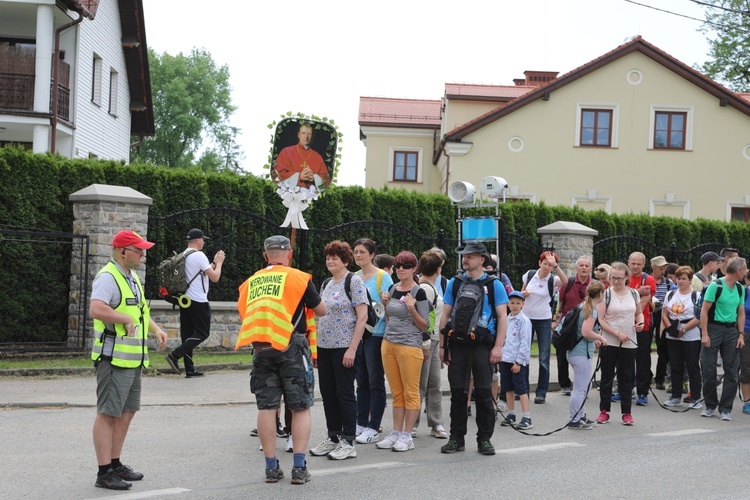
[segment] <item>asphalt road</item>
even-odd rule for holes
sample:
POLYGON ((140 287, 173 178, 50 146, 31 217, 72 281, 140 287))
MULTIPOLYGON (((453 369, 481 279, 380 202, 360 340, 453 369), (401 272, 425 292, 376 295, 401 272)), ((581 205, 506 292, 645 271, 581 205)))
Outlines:
MULTIPOLYGON (((411 497, 441 499, 477 498, 481 496, 551 498, 748 498, 745 465, 750 454, 749 416, 741 413, 741 403, 737 400, 731 423, 699 416, 698 410, 674 414, 658 407, 651 397, 648 407, 634 407, 635 427, 624 427, 619 421, 619 407, 613 404, 613 421, 589 431, 563 430, 546 437, 527 436, 498 425, 492 441, 499 452, 490 458, 477 453, 473 438, 476 429, 471 419, 466 452, 446 456, 438 451, 445 442, 428 436, 424 422, 414 450, 402 453, 376 449, 374 445, 357 445, 358 457, 341 462, 317 457, 307 458, 314 479, 303 486, 289 484, 292 456, 283 451, 284 439, 278 439, 279 457, 287 477, 277 485, 263 482, 263 455, 258 449, 259 440, 248 433, 255 426, 256 410, 249 393, 247 373, 221 372, 194 381, 175 377, 145 378, 144 407, 133 421, 122 460, 147 476, 126 493, 94 488, 96 465, 90 431, 94 417, 93 378, 35 379, 0 379, 0 403, 23 399, 53 406, 3 408, 0 412, 0 498, 60 499, 122 498, 238 499, 243 498, 366 498, 411 497), (58 406, 56 402, 67 400, 74 406, 58 406)), ((532 405, 533 433, 545 433, 566 424, 569 398, 551 392, 545 405, 532 405)), ((317 400, 313 410, 313 446, 325 437, 325 424, 322 403, 317 400)), ((597 413, 598 393, 593 390, 586 408, 591 416, 597 413)), ((383 426, 387 433, 391 425, 390 405, 383 426)), ((442 398, 446 416, 449 401, 442 398)), ((664 400, 665 391, 656 392, 664 400)))

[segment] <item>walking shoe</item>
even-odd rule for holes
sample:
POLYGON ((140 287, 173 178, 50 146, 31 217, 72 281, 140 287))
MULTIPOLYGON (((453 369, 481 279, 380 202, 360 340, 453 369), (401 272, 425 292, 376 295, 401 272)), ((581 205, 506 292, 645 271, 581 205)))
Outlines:
POLYGON ((571 422, 567 424, 568 429, 579 430, 589 430, 593 429, 593 424, 585 422, 582 418, 581 420, 580 420, 576 422, 571 422))
POLYGON ((440 439, 448 439, 449 435, 442 425, 439 425, 432 429, 431 434, 434 437, 440 439))
POLYGON ((508 414, 505 418, 501 423, 501 426, 514 426, 516 421, 516 416, 513 414, 508 414))
POLYGON ((391 434, 376 443, 376 447, 380 449, 392 449, 395 444, 398 440, 400 436, 400 434, 392 430, 391 434))
POLYGON ((290 435, 281 427, 277 427, 276 434, 277 437, 280 438, 286 438, 290 435))
POLYGON ((293 452, 293 439, 291 435, 287 438, 287 439, 285 447, 285 451, 291 453, 293 452))
POLYGON ((96 480, 95 485, 97 487, 115 490, 126 490, 132 488, 132 483, 127 482, 118 476, 113 473, 113 469, 109 469, 104 475, 98 476, 96 480))
POLYGON ((471 406, 469 406, 471 405, 467 406, 467 416, 471 416, 472 414, 471 406))
POLYGON ((339 443, 334 441, 329 437, 322 442, 318 445, 310 450, 310 453, 315 456, 325 456, 332 452, 337 447, 339 443))
POLYGON ((692 394, 688 394, 683 400, 683 402, 688 403, 692 401, 693 399, 691 395, 692 394))
POLYGON ((199 371, 193 371, 191 372, 186 372, 186 378, 203 377, 204 375, 204 373, 199 371))
POLYGON ((504 412, 508 410, 508 407, 506 402, 501 399, 498 399, 497 404, 497 410, 500 411, 504 412))
POLYGON ((402 433, 400 437, 392 447, 392 451, 397 452, 402 452, 415 449, 412 437, 407 433, 402 433))
POLYGON ((655 387, 658 390, 666 390, 666 387, 662 381, 662 383, 656 382, 655 387))
POLYGON ((629 426, 633 426, 634 422, 633 418, 631 414, 624 414, 623 413, 622 418, 623 425, 629 426))
POLYGON ((636 400, 636 405, 639 406, 647 406, 648 402, 647 395, 639 395, 636 400))
POLYGON ((303 484, 311 480, 311 475, 309 471, 306 466, 304 467, 293 467, 291 474, 292 475, 291 480, 291 484, 303 484))
POLYGON ((126 481, 137 481, 142 480, 144 476, 142 473, 136 472, 130 467, 126 465, 122 464, 119 467, 111 469, 111 473, 117 476, 126 481))
POLYGON ((712 417, 714 414, 715 408, 711 408, 707 407, 701 412, 700 416, 703 417, 712 417))
POLYGON ((674 397, 672 397, 665 401, 664 405, 668 407, 677 407, 682 405, 682 400, 681 402, 680 398, 674 397))
POLYGON ((563 387, 565 388, 561 388, 561 395, 566 396, 570 396, 572 393, 572 388, 570 387, 563 387))
POLYGON ((362 426, 358 424, 356 426, 356 436, 358 436, 364 432, 367 428, 366 426, 362 426))
POLYGON ((414 438, 418 437, 418 432, 416 428, 413 428, 410 433, 412 438, 414 438))
POLYGON ((258 432, 257 428, 255 428, 250 431, 250 436, 252 437, 256 437, 258 436, 258 432))
POLYGON ((611 399, 612 402, 619 402, 621 401, 621 397, 619 393, 619 392, 612 394, 611 399))
POLYGON ((702 403, 698 400, 692 400, 692 398, 689 402, 689 407, 690 409, 699 410, 703 408, 703 407, 702 403))
POLYGON ((610 417, 608 412, 606 410, 602 410, 596 420, 597 423, 601 424, 605 424, 609 421, 610 417))
POLYGON ((174 373, 177 373, 178 375, 182 374, 182 371, 178 365, 179 361, 178 359, 174 358, 172 354, 170 353, 165 356, 165 359, 172 369, 174 373))
POLYGON ((750 401, 748 402, 746 402, 743 406, 742 412, 746 414, 750 414, 750 401))
POLYGON ((277 464, 275 468, 270 468, 266 467, 265 472, 265 477, 266 475, 265 482, 268 483, 275 483, 284 477, 283 471, 280 469, 278 459, 277 464))
POLYGON ((480 454, 488 456, 495 455, 495 450, 492 444, 489 440, 485 439, 486 440, 478 440, 478 451, 480 454))
POLYGON ((357 436, 355 440, 357 443, 364 444, 374 443, 377 442, 379 438, 378 433, 375 429, 366 428, 362 433, 357 436))
POLYGON ((544 404, 546 400, 546 397, 544 396, 536 396, 534 399, 534 403, 537 404, 544 404))
POLYGON ((532 420, 528 417, 523 417, 520 422, 516 427, 517 429, 524 430, 529 430, 533 428, 532 420))
POLYGON ((464 444, 459 444, 459 442, 451 438, 446 445, 441 446, 441 453, 450 454, 460 451, 466 450, 464 444))
POLYGON ((336 448, 328 454, 328 459, 338 460, 342 460, 350 458, 356 458, 357 454, 355 447, 351 444, 348 443, 345 439, 341 439, 338 444, 336 448))
POLYGON ((729 412, 721 412, 720 417, 722 421, 731 421, 732 419, 732 418, 729 412))

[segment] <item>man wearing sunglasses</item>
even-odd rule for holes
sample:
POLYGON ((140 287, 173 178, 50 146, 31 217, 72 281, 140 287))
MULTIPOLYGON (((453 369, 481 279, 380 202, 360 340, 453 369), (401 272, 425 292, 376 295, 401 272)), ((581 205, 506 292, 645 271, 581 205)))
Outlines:
POLYGON ((96 368, 97 384, 97 414, 93 428, 93 440, 99 469, 95 486, 108 489, 121 490, 129 489, 132 485, 131 481, 141 480, 144 475, 121 463, 120 459, 125 438, 134 415, 140 408, 141 380, 141 369, 150 366, 146 344, 147 332, 155 334, 159 340, 158 350, 163 349, 167 341, 167 335, 150 317, 150 313, 139 277, 134 271, 143 261, 145 251, 154 245, 133 231, 124 230, 117 233, 113 240, 112 260, 98 272, 92 286, 90 314, 94 321, 94 338, 92 357, 96 368))

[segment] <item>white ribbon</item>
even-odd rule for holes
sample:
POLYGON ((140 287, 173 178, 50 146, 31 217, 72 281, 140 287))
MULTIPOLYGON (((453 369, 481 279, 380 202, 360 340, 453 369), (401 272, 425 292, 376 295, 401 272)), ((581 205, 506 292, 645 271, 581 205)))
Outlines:
POLYGON ((288 209, 286 217, 280 227, 287 227, 290 225, 294 228, 298 228, 307 230, 308 227, 301 213, 309 207, 312 200, 317 199, 318 195, 317 189, 313 186, 306 188, 296 186, 291 189, 287 188, 282 182, 276 193, 282 198, 282 202, 288 209))

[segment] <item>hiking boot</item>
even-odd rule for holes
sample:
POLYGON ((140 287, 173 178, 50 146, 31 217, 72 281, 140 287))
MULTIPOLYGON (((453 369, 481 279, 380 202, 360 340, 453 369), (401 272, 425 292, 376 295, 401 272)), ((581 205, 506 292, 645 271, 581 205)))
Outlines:
POLYGON ((600 414, 599 415, 596 420, 597 423, 601 424, 605 424, 609 421, 610 417, 608 412, 605 410, 601 410, 600 414))
POLYGON ((95 485, 97 487, 115 490, 126 490, 132 488, 132 483, 127 482, 118 476, 113 473, 113 469, 109 469, 104 475, 98 476, 96 480, 95 485))
POLYGON ((514 426, 516 421, 516 416, 513 414, 508 414, 505 418, 501 423, 501 426, 514 426))
POLYGON ((672 397, 665 401, 664 405, 668 407, 677 407, 682 405, 682 400, 681 402, 680 398, 674 397, 672 397))
POLYGON ((517 429, 522 430, 529 430, 533 428, 532 420, 528 417, 523 417, 520 422, 516 427, 517 429))
POLYGON ((622 421, 623 425, 629 426, 633 426, 634 425, 634 421, 632 415, 633 414, 623 414, 622 417, 622 421))
POLYGON ((460 451, 465 451, 465 446, 457 441, 451 438, 446 445, 441 446, 441 453, 450 454, 460 451))
POLYGON ((278 460, 275 468, 270 468, 266 467, 265 472, 265 483, 275 483, 284 477, 283 471, 280 468, 278 460))
POLYGON ((179 360, 176 358, 170 353, 165 356, 165 358, 170 367, 172 368, 173 372, 179 375, 183 373, 179 366, 179 360))
POLYGON ((318 445, 310 450, 310 453, 315 456, 325 456, 327 455, 336 449, 339 443, 334 441, 329 437, 322 442, 318 445))
POLYGON ((127 465, 121 464, 118 468, 111 469, 111 473, 117 476, 126 481, 138 481, 143 479, 144 475, 141 473, 133 471, 133 469, 127 465))
POLYGON ((356 458, 357 454, 355 447, 351 444, 348 443, 345 439, 341 439, 338 444, 336 448, 328 454, 328 458, 334 460, 342 460, 350 458, 356 458))
POLYGON ((478 453, 488 456, 495 455, 495 450, 492 444, 488 439, 478 441, 478 453))
POLYGON ((310 481, 311 475, 309 471, 306 466, 304 467, 293 467, 291 474, 291 484, 303 484, 310 481))
POLYGON ((567 428, 575 430, 589 430, 593 429, 593 424, 587 422, 581 419, 582 420, 580 420, 576 422, 571 422, 567 424, 567 428))

